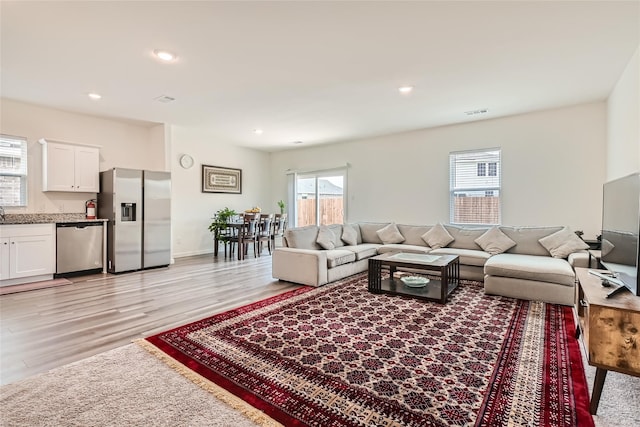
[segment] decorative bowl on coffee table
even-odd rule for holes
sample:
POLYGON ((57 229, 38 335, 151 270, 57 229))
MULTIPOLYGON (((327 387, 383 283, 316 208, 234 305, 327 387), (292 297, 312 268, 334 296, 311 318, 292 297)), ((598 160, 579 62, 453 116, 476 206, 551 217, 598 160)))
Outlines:
POLYGON ((429 279, 423 277, 417 276, 404 276, 399 279, 406 285, 406 286, 414 288, 420 288, 426 286, 427 283, 429 283, 429 279))

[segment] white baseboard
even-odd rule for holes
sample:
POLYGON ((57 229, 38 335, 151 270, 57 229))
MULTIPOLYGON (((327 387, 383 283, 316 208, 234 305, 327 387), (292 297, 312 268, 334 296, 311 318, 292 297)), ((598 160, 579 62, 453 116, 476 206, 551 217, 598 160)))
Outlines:
POLYGON ((198 251, 192 251, 176 253, 173 253, 173 258, 179 258, 192 256, 209 254, 213 255, 213 250, 202 250, 198 251))

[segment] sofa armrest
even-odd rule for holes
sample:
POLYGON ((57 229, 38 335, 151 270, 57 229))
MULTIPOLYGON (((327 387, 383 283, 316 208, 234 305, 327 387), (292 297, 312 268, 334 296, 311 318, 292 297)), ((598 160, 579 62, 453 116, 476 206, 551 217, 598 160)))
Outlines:
POLYGON ((272 276, 277 279, 312 286, 321 286, 328 283, 327 266, 327 257, 326 252, 317 250, 290 248, 281 247, 275 249, 272 256, 272 276))
POLYGON ((583 268, 590 268, 590 256, 588 252, 584 251, 576 252, 570 254, 567 259, 570 264, 574 270, 578 267, 583 268))

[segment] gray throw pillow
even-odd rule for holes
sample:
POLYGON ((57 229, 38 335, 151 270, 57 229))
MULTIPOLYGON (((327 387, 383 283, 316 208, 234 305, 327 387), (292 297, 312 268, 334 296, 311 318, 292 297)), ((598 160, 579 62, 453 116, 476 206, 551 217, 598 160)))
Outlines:
POLYGON ((494 226, 488 230, 481 236, 474 241, 485 251, 492 255, 496 255, 505 252, 517 244, 506 235, 497 227, 494 226))
POLYGON ((543 238, 539 239, 539 243, 546 248, 553 258, 567 258, 571 253, 587 249, 590 247, 566 226, 563 229, 543 238))
POLYGON ((335 249, 335 243, 334 245, 335 236, 331 229, 325 226, 321 226, 319 230, 317 240, 316 238, 316 243, 320 245, 324 249, 328 250, 335 249))
POLYGON ((344 224, 343 227, 343 232, 341 238, 342 241, 346 244, 352 246, 357 245, 357 234, 356 230, 352 226, 348 224, 344 224))
POLYGON ((444 247, 455 240, 442 224, 439 223, 435 225, 428 231, 421 236, 422 238, 431 248, 436 249, 444 247))
POLYGON ((391 223, 376 232, 377 234, 384 244, 395 244, 404 242, 405 239, 399 231, 395 223, 391 223))

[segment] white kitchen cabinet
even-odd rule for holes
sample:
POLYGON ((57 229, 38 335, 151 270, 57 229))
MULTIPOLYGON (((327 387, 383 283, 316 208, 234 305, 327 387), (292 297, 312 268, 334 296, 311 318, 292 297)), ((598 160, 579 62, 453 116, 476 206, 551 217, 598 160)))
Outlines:
POLYGON ((2 237, 0 240, 0 280, 10 279, 10 259, 9 261, 10 255, 9 248, 10 242, 9 238, 2 237))
POLYGON ((92 193, 99 192, 99 147, 77 145, 41 140, 43 147, 43 191, 87 192, 92 193))
POLYGON ((31 281, 51 279, 55 270, 55 224, 32 224, 28 225, 0 225, 0 286, 22 283, 31 281))

